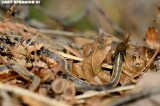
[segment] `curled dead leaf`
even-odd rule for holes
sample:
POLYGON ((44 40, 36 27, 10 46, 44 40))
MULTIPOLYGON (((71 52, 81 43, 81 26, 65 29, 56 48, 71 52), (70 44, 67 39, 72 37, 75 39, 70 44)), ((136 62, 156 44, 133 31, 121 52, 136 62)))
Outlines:
POLYGON ((148 27, 150 28, 146 30, 146 41, 147 45, 151 46, 155 48, 158 48, 159 47, 158 34, 158 30, 154 28, 156 27, 148 27))
POLYGON ((145 66, 145 64, 144 60, 140 59, 141 58, 134 56, 136 55, 127 55, 125 59, 125 63, 124 61, 122 68, 122 71, 132 78, 136 78, 134 77, 138 76, 145 66))
POLYGON ((82 47, 83 51, 85 56, 87 57, 91 54, 92 50, 92 46, 94 45, 90 44, 84 44, 82 47))
MULTIPOLYGON (((97 76, 104 82, 106 82, 107 77, 109 80, 108 75, 107 73, 106 75, 106 72, 102 70, 102 64, 105 58, 106 58, 106 54, 108 53, 111 48, 111 46, 107 46, 107 45, 100 49, 98 47, 98 41, 99 40, 95 41, 94 46, 94 50, 92 54, 88 57, 82 60, 84 61, 80 62, 82 63, 82 67, 83 73, 87 80, 90 81, 94 81, 94 77, 97 76)), ((104 42, 108 43, 111 43, 111 39, 108 39, 104 42)))
POLYGON ((99 46, 99 42, 100 38, 99 38, 97 39, 96 39, 93 45, 93 47, 92 54, 84 59, 79 63, 73 63, 71 73, 77 77, 80 78, 82 78, 91 83, 98 84, 98 82, 107 82, 110 78, 110 77, 109 73, 103 70, 102 69, 102 64, 104 61, 111 48, 110 43, 112 42, 111 38, 109 38, 104 41, 103 42, 103 47, 101 47, 99 46))
POLYGON ((138 81, 128 76, 127 74, 123 73, 122 72, 120 82, 122 86, 129 84, 136 83, 138 81))
POLYGON ((154 50, 143 46, 138 46, 140 47, 136 47, 132 48, 126 56, 125 61, 122 67, 122 71, 128 76, 134 80, 133 78, 134 78, 140 75, 141 72, 145 67, 148 61, 150 60, 154 53, 154 50))

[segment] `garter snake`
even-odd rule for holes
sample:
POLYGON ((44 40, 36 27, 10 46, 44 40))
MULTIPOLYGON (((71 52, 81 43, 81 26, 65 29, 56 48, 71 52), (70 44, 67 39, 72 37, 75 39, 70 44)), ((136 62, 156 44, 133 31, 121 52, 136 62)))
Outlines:
POLYGON ((127 47, 125 42, 122 42, 118 44, 117 47, 117 48, 114 54, 113 61, 113 69, 111 79, 106 83, 99 85, 90 84, 86 82, 76 78, 73 76, 69 74, 68 73, 69 79, 70 80, 78 85, 81 85, 76 87, 78 88, 76 89, 82 89, 89 90, 93 89, 94 90, 103 90, 110 87, 115 87, 119 82, 121 74, 121 70, 122 66, 123 63, 125 58, 126 52, 127 47))
MULTIPOLYGON (((118 44, 117 48, 114 54, 113 61, 113 68, 112 75, 110 81, 101 85, 98 85, 90 84, 86 82, 71 75, 69 71, 70 71, 70 65, 68 61, 58 53, 55 51, 48 48, 44 46, 41 47, 39 51, 38 49, 37 52, 38 56, 44 54, 48 55, 47 56, 47 60, 54 63, 54 62, 58 63, 62 63, 62 67, 66 70, 67 70, 68 74, 67 75, 69 80, 70 80, 78 85, 84 85, 82 86, 86 89, 95 89, 100 90, 105 89, 109 87, 115 87, 119 82, 121 74, 121 68, 125 58, 126 52, 127 47, 125 42, 120 42, 122 43, 118 44)), ((2 66, 0 68, 0 74, 6 73, 6 68, 11 69, 16 72, 22 77, 30 81, 32 81, 32 86, 30 88, 31 90, 35 90, 39 84, 40 82, 40 78, 37 76, 33 74, 26 75, 23 73, 29 72, 25 70, 27 69, 21 68, 21 70, 17 67, 19 66, 15 66, 12 64, 8 65, 2 66)), ((12 42, 7 38, 0 38, 0 41, 12 45, 10 44, 14 45, 15 43, 16 42, 12 42)), ((5 51, 9 51, 4 45, 0 43, 0 48, 1 54, 5 51)), ((22 38, 16 37, 13 39, 19 42, 23 39, 22 38)))

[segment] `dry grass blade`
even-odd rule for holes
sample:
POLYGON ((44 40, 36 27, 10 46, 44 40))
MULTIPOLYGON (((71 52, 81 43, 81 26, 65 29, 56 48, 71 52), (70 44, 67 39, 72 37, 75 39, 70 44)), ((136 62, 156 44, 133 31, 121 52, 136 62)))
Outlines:
MULTIPOLYGON (((79 60, 77 61, 82 61, 84 58, 77 57, 69 54, 63 53, 65 52, 57 51, 59 54, 68 59, 79 60)), ((103 62, 102 67, 110 69, 112 69, 112 65, 109 65, 104 63, 103 62)))
POLYGON ((160 50, 160 45, 152 57, 149 61, 146 66, 141 72, 141 73, 147 69, 149 68, 149 67, 156 57, 160 50))
POLYGON ((131 86, 124 86, 120 87, 107 90, 98 92, 94 92, 86 94, 78 95, 80 96, 75 96, 75 99, 79 100, 77 99, 83 99, 95 96, 99 95, 103 95, 104 96, 109 94, 110 93, 121 91, 134 89, 132 88, 136 87, 133 85, 129 85, 131 86))

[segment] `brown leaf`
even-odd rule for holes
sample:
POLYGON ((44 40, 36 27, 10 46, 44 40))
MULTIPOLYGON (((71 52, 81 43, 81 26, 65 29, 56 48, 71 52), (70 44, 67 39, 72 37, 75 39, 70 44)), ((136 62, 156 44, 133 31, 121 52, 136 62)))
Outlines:
POLYGON ((157 48, 159 47, 158 34, 158 30, 153 27, 149 27, 148 31, 147 29, 146 32, 146 41, 147 45, 157 48))
POLYGON ((148 48, 143 46, 138 46, 140 47, 135 47, 133 48, 132 46, 132 48, 126 56, 125 61, 122 67, 122 71, 126 74, 131 78, 133 79, 134 78, 138 76, 145 67, 148 61, 150 60, 154 53, 154 50, 148 48))
POLYGON ((134 55, 127 55, 125 59, 125 63, 124 61, 122 68, 122 71, 128 75, 129 77, 134 78, 137 76, 138 76, 145 66, 145 64, 144 60, 143 60, 138 57, 134 55))
POLYGON ((92 44, 86 43, 88 44, 84 44, 82 47, 84 54, 86 57, 90 55, 92 51, 92 48, 93 44, 92 44))
POLYGON ((94 43, 93 51, 91 55, 84 59, 83 60, 79 65, 73 65, 73 66, 72 70, 73 69, 72 73, 73 72, 79 73, 80 71, 80 76, 84 78, 85 80, 91 82, 89 83, 93 83, 97 84, 97 82, 107 82, 110 78, 110 77, 106 71, 102 70, 102 64, 106 57, 106 55, 109 51, 111 48, 112 47, 108 45, 113 41, 109 38, 103 42, 105 46, 104 47, 100 47, 99 48, 98 43, 100 39, 99 37, 94 43), (74 67, 78 66, 81 68, 76 68, 74 67))
POLYGON ((85 77, 83 73, 83 71, 81 67, 82 63, 81 65, 81 62, 77 63, 71 63, 71 67, 72 65, 71 69, 72 68, 70 72, 71 74, 78 78, 86 79, 85 78, 85 77))
POLYGON ((160 7, 158 7, 158 12, 157 16, 160 17, 160 7))
POLYGON ((72 54, 78 57, 82 57, 83 58, 84 57, 82 53, 81 55, 81 52, 78 52, 78 50, 76 48, 68 46, 64 46, 64 50, 65 49, 71 53, 72 54))
POLYGON ((112 59, 114 55, 110 50, 106 55, 106 57, 104 61, 105 62, 109 63, 107 64, 112 64, 112 59))
POLYGON ((121 76, 120 82, 122 86, 129 84, 134 83, 137 81, 133 79, 126 74, 124 73, 122 73, 121 76))
MULTIPOLYGON (((101 69, 103 67, 101 67, 103 62, 105 58, 105 56, 109 51, 111 47, 112 46, 106 46, 101 49, 100 50, 97 46, 98 44, 98 40, 97 40, 94 45, 94 50, 92 54, 88 57, 83 60, 82 63, 82 69, 84 73, 84 74, 87 78, 88 80, 93 81, 95 76, 98 76, 102 81, 106 81, 106 80, 108 77, 109 79, 108 74, 104 73, 106 72, 101 69)), ((109 43, 111 39, 108 39, 108 41, 109 43)))

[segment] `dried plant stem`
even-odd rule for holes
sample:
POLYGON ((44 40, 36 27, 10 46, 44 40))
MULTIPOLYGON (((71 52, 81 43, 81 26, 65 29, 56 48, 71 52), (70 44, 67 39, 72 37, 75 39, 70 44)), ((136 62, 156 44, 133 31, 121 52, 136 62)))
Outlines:
POLYGON ((47 34, 60 35, 66 36, 69 37, 80 37, 85 38, 94 39, 98 37, 96 36, 90 35, 78 33, 75 33, 67 31, 54 30, 44 29, 39 29, 40 32, 47 34))
MULTIPOLYGON (((54 36, 59 35, 70 37, 79 37, 91 39, 95 39, 99 36, 85 34, 77 33, 75 33, 67 31, 54 30, 46 29, 40 29, 38 30, 42 33, 56 35, 54 36)), ((114 36, 106 32, 105 31, 106 36, 112 37, 111 38, 115 41, 121 42, 123 41, 114 36)))
POLYGON ((152 57, 149 61, 146 66, 140 73, 141 73, 147 70, 150 66, 152 62, 153 62, 160 50, 160 45, 152 57))
POLYGON ((109 106, 120 106, 126 103, 128 103, 132 101, 139 100, 141 98, 143 98, 151 95, 158 94, 160 93, 160 87, 155 87, 157 88, 147 89, 149 90, 144 90, 138 93, 131 94, 120 98, 111 103, 112 104, 106 105, 109 106))
MULTIPOLYGON (((84 59, 79 57, 78 57, 68 54, 67 54, 63 52, 57 51, 59 54, 68 59, 76 60, 81 61, 84 59)), ((103 62, 102 67, 110 69, 112 69, 112 65, 109 65, 104 63, 103 62)))
POLYGON ((97 9, 105 18, 108 23, 120 34, 123 35, 123 31, 117 24, 116 25, 104 10, 103 10, 98 0, 94 0, 94 3, 97 9))
POLYGON ((12 85, 0 83, 0 90, 3 90, 15 93, 16 94, 18 94, 28 96, 34 99, 42 102, 51 106, 69 106, 67 104, 60 102, 56 101, 58 100, 53 99, 43 96, 37 94, 33 92, 29 91, 25 89, 20 88, 12 85))
POLYGON ((111 89, 103 91, 98 91, 100 92, 97 91, 90 93, 83 94, 75 97, 75 99, 79 100, 77 99, 83 99, 95 96, 99 95, 103 95, 104 96, 109 94, 110 93, 121 91, 128 90, 130 90, 136 87, 134 85, 130 85, 128 86, 123 86, 111 89))

